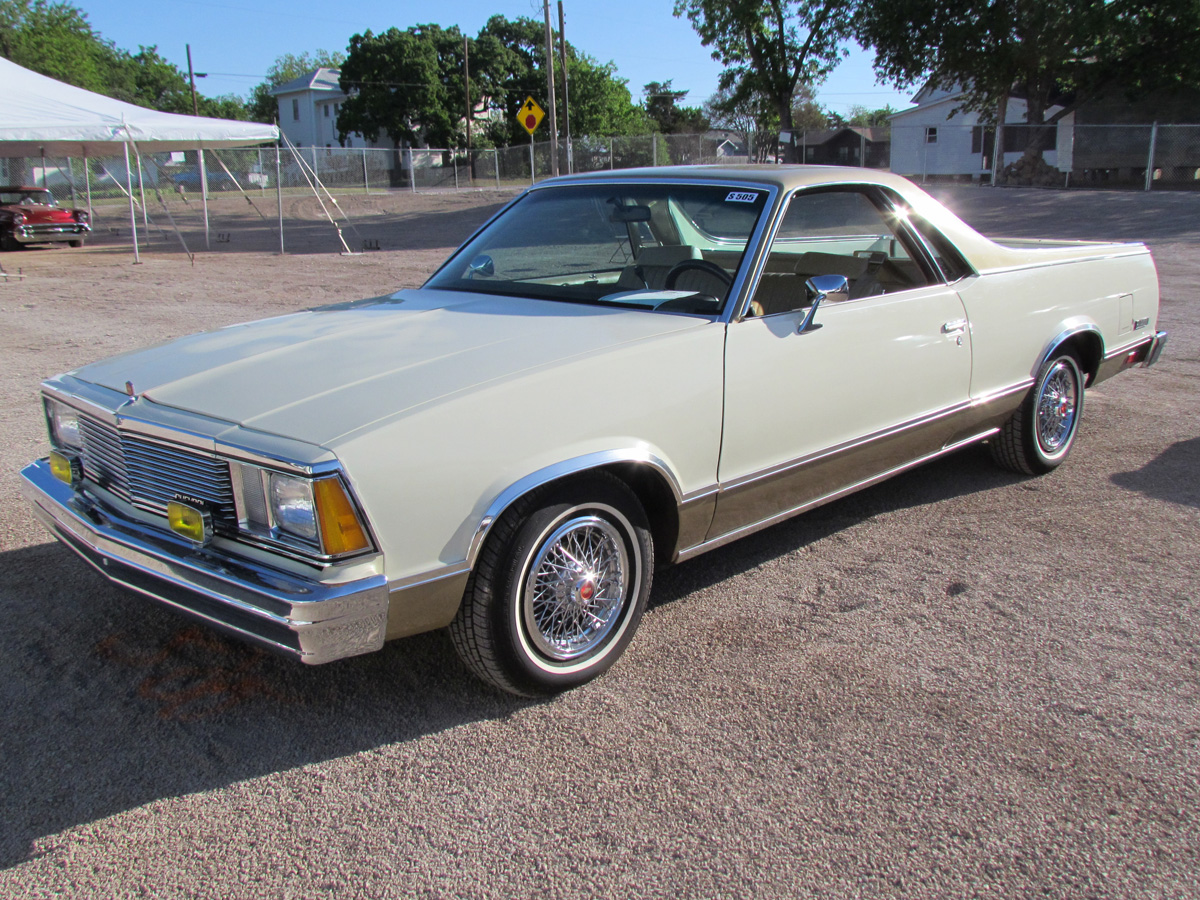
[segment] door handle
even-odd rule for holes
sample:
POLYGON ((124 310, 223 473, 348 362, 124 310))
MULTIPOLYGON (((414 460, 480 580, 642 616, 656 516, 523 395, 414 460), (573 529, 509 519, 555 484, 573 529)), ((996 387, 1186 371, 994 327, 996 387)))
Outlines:
POLYGON ((967 319, 959 319, 946 322, 941 326, 942 333, 948 335, 959 335, 965 333, 967 325, 967 319))

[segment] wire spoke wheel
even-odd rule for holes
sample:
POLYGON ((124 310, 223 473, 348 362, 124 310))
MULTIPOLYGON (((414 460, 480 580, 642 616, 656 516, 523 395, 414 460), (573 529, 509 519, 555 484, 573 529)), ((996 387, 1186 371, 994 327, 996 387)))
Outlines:
POLYGON ((525 582, 522 600, 524 625, 536 649, 552 660, 569 661, 591 652, 605 640, 618 620, 626 599, 629 564, 625 542, 612 524, 596 516, 583 516, 564 523, 551 533, 538 549, 525 582))
POLYGON ((1065 361, 1058 360, 1043 381, 1037 400, 1036 424, 1038 441, 1045 454, 1052 456, 1063 449, 1073 432, 1076 414, 1078 386, 1074 373, 1065 361))
POLYGON ((504 690, 526 696, 546 696, 584 684, 607 671, 622 654, 640 623, 651 587, 654 556, 653 539, 645 509, 630 487, 611 473, 589 472, 530 492, 508 507, 491 529, 450 630, 458 654, 475 674, 504 690))

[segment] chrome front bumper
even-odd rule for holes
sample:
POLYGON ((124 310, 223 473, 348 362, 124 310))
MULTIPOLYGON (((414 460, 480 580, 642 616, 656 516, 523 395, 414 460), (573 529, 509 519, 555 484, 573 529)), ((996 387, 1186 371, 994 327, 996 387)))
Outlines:
POLYGON ((91 233, 90 225, 83 223, 64 223, 48 226, 19 226, 13 229, 12 235, 16 241, 26 244, 81 240, 91 233))
POLYGON ((205 548, 196 548, 175 537, 114 516, 54 477, 46 460, 40 460, 22 469, 22 492, 48 530, 111 581, 152 598, 244 640, 313 665, 378 650, 384 641, 389 601, 387 581, 381 573, 339 583, 322 582, 279 570, 270 569, 205 548))

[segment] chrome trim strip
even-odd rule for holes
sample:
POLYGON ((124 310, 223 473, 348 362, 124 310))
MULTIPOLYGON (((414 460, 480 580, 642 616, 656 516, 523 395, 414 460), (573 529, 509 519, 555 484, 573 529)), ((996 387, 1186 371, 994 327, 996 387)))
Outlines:
MULTIPOLYGON (((595 452, 554 464, 526 475, 500 492, 489 506, 474 532, 469 546, 467 562, 468 567, 473 568, 484 540, 492 525, 515 500, 540 486, 566 476, 617 463, 635 463, 649 466, 663 476, 671 488, 677 507, 681 506, 684 501, 677 479, 665 462, 644 448, 629 448, 595 452)), ((690 494, 689 500, 698 499, 690 494)))
MULTIPOLYGON (((1134 256, 1149 255, 1150 251, 1142 243, 1125 243, 1111 246, 1125 248, 1091 256, 1033 262, 983 269, 979 270, 979 275, 990 274, 1001 274, 1011 272, 1097 261, 1134 256)), ((1003 238, 990 239, 1006 249, 1003 238)))
POLYGON ((1064 323, 1065 329, 1049 341, 1031 369, 1031 376, 1035 377, 1045 363, 1063 342, 1082 333, 1088 333, 1093 334, 1099 339, 1101 348, 1101 359, 1105 359, 1105 347, 1103 335, 1099 327, 1094 322, 1083 320, 1067 320, 1075 324, 1064 323))
MULTIPOLYGON (((376 650, 383 645, 388 609, 387 584, 383 574, 369 574, 343 582, 319 581, 231 557, 211 549, 199 550, 168 534, 159 534, 95 506, 51 475, 46 461, 40 460, 22 469, 22 491, 40 522, 55 536, 108 579, 248 641, 312 665, 376 650)), ((350 571, 368 571, 356 565, 350 571)))
POLYGON ((965 411, 1001 396, 1008 391, 1003 391, 977 400, 967 401, 868 435, 788 461, 721 483, 720 488, 721 493, 737 490, 764 479, 772 477, 805 465, 917 428, 965 411))
POLYGON ((458 564, 451 565, 435 570, 389 581, 388 585, 389 593, 394 593, 429 584, 449 578, 460 576, 470 572, 470 567, 465 561, 458 564))
POLYGON ((999 432, 999 428, 991 428, 946 446, 939 450, 861 481, 738 529, 682 551, 677 556, 677 561, 682 562, 812 509, 873 485, 900 473, 985 439, 999 432))
POLYGON ((1134 350, 1146 345, 1151 344, 1161 335, 1165 341, 1166 332, 1158 332, 1158 334, 1151 336, 1146 336, 1123 346, 1110 351, 1104 355, 1103 361, 1107 362, 1129 353, 1134 350))

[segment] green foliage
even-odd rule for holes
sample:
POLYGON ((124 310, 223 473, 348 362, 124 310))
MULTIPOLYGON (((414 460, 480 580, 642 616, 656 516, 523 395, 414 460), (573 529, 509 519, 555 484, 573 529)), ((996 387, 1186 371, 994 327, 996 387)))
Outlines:
POLYGON ((92 28, 85 13, 65 2, 48 3, 44 0, 0 0, 0 54, 17 64, 70 84, 101 93, 107 93, 114 81, 121 81, 122 55, 110 42, 106 42, 92 28))
MULTIPOLYGON (((517 122, 517 113, 527 96, 532 96, 546 109, 547 103, 544 25, 526 16, 511 20, 501 15, 493 15, 481 31, 477 43, 481 50, 488 41, 487 56, 472 50, 472 80, 475 84, 478 71, 480 93, 487 98, 500 119, 488 126, 487 134, 499 147, 528 141, 528 135, 517 122)), ((628 135, 645 133, 653 129, 644 112, 634 104, 625 79, 616 78, 614 64, 599 64, 567 42, 566 51, 569 79, 569 124, 572 135, 628 135)), ((561 103, 562 74, 556 65, 557 92, 561 103)), ((545 122, 537 135, 547 140, 549 122, 545 122)), ((560 130, 565 131, 565 123, 559 121, 560 130)))
POLYGON ((688 91, 677 91, 672 89, 672 79, 662 82, 652 82, 644 86, 643 95, 646 114, 654 121, 660 131, 665 134, 684 134, 708 131, 709 122, 702 109, 678 105, 687 95, 688 91))
POLYGON ((252 89, 249 101, 244 104, 246 118, 252 121, 274 123, 278 116, 278 106, 276 98, 270 93, 272 89, 295 79, 320 67, 338 69, 345 62, 346 54, 339 51, 318 50, 312 53, 305 51, 298 55, 286 53, 278 57, 267 72, 267 81, 260 83, 252 89))
POLYGON ((706 101, 703 109, 713 128, 730 131, 738 135, 746 145, 750 162, 766 162, 773 159, 780 129, 777 112, 771 99, 760 93, 751 93, 748 97, 727 87, 719 90, 706 101))
MULTIPOLYGON (((92 28, 84 12, 68 3, 43 0, 0 0, 0 54, 17 64, 60 81, 124 101, 167 112, 192 113, 190 88, 185 74, 158 54, 156 47, 140 47, 137 55, 118 49, 92 28)), ((199 97, 201 114, 225 118, 244 118, 244 104, 237 98, 229 97, 213 99, 199 97)))
POLYGON ((374 142, 385 133, 398 149, 405 142, 416 146, 424 138, 430 146, 454 147, 466 141, 458 123, 465 111, 463 76, 463 36, 457 28, 444 29, 436 25, 418 25, 402 31, 394 27, 377 36, 370 31, 351 37, 348 58, 341 68, 340 85, 349 98, 342 105, 337 122, 340 140, 357 131, 374 142))
MULTIPOLYGON (((421 25, 402 30, 393 28, 377 36, 370 32, 352 37, 348 56, 341 68, 341 87, 349 95, 337 117, 340 139, 357 132, 374 141, 385 133, 397 148, 405 143, 450 148, 465 146, 466 99, 463 80, 463 34, 456 28, 443 29, 435 25, 421 25)), ((485 107, 486 114, 473 127, 474 146, 504 146, 529 140, 517 121, 517 113, 528 95, 546 107, 544 25, 530 18, 511 19, 495 14, 475 39, 468 39, 472 108, 485 107)), ((567 43, 566 52, 570 85, 569 117, 572 134, 619 135, 645 133, 653 128, 644 111, 634 104, 625 81, 615 77, 613 64, 600 65, 567 43)), ((538 136, 548 138, 547 120, 538 136)))
POLYGON ((848 35, 859 0, 677 0, 674 13, 688 18, 705 46, 713 47, 712 57, 726 65, 719 86, 730 93, 731 103, 766 102, 773 106, 781 129, 791 131, 793 98, 799 84, 812 85, 821 82, 846 54, 841 45, 848 35))
POLYGON ((872 111, 865 106, 856 104, 851 106, 848 117, 844 120, 846 125, 858 127, 890 127, 890 117, 898 111, 889 105, 872 111))
POLYGON ((1036 4, 1017 0, 865 0, 856 28, 859 41, 875 49, 875 66, 880 76, 903 86, 925 77, 942 86, 965 85, 969 90, 963 106, 994 115, 1005 98, 1013 94, 1027 99, 1029 123, 1042 124, 1053 105, 1062 109, 1048 120, 1054 121, 1103 91, 1121 87, 1132 98, 1160 88, 1200 86, 1200 72, 1194 64, 1200 49, 1200 2, 1196 0, 1042 0, 1036 4))

